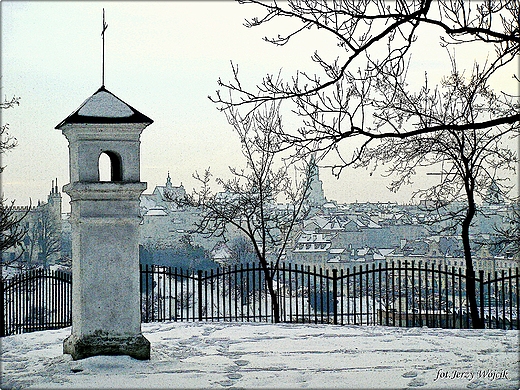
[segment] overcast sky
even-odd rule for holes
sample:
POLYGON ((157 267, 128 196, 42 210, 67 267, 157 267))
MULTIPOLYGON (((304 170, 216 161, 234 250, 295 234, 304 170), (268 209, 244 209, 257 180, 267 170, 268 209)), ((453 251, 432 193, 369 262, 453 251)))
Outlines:
MULTIPOLYGON (((258 83, 266 73, 277 73, 282 66, 286 75, 297 69, 310 70, 316 69, 310 58, 315 49, 328 50, 317 36, 309 34, 286 47, 276 47, 261 40, 264 35, 278 35, 274 25, 266 29, 248 29, 243 26, 244 19, 261 13, 258 7, 230 2, 41 2, 1 1, 2 97, 20 96, 20 106, 2 112, 2 123, 9 123, 11 135, 17 138, 18 146, 3 157, 2 165, 6 166, 2 179, 3 195, 21 205, 38 199, 45 200, 53 179, 57 177, 60 188, 69 181, 67 140, 55 126, 77 108, 101 86, 101 43, 102 9, 105 8, 107 22, 105 84, 106 88, 124 101, 154 120, 141 136, 141 180, 148 182, 148 193, 157 185, 164 185, 168 170, 174 186, 183 184, 189 192, 196 184, 191 176, 195 170, 202 171, 209 166, 217 176, 226 176, 230 165, 236 165, 240 154, 238 140, 224 117, 208 99, 208 95, 214 95, 219 77, 227 81, 231 77, 230 60, 239 64, 241 75, 252 83, 258 83)), ((366 201, 396 201, 407 204, 413 187, 395 195, 386 189, 388 181, 377 174, 370 176, 367 171, 345 171, 339 180, 322 168, 321 174, 327 198, 343 202, 366 201)), ((438 34, 423 34, 423 43, 415 55, 430 73, 447 73, 449 69, 448 55, 438 48, 438 34)), ((511 71, 499 84, 498 88, 516 92, 517 86, 511 81, 511 71)), ((424 174, 417 178, 418 183, 436 179, 424 174)), ((68 209, 68 198, 64 197, 64 209, 68 209)), ((467 54, 470 65, 472 54, 467 54)))

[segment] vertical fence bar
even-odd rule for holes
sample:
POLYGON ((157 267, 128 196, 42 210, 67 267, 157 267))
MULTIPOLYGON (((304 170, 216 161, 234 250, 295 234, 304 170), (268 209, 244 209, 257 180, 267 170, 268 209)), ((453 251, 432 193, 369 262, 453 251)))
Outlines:
POLYGON ((395 284, 395 264, 393 260, 392 262, 392 326, 395 326, 396 315, 395 298, 395 291, 396 293, 395 284))
POLYGON ((484 291, 484 272, 483 270, 479 270, 479 280, 480 278, 479 287, 480 307, 480 316, 485 326, 486 321, 485 320, 484 308, 485 304, 484 291))
POLYGON ((442 327, 442 266, 439 262, 438 267, 438 299, 439 303, 438 308, 438 327, 442 327))
POLYGON ((180 318, 181 322, 184 320, 185 316, 184 309, 185 305, 184 298, 184 274, 182 269, 181 269, 177 271, 177 266, 176 269, 176 273, 180 275, 180 295, 177 296, 180 298, 180 303, 179 307, 180 313, 180 318))
POLYGON ((333 269, 332 272, 332 280, 333 286, 332 284, 333 306, 333 324, 336 325, 338 324, 338 290, 337 286, 338 278, 338 273, 337 269, 333 269))
MULTIPOLYGON (((308 266, 307 269, 307 293, 308 297, 307 302, 307 307, 309 315, 309 324, 311 321, 311 275, 310 266, 308 266)), ((315 295, 315 290, 314 293, 315 295)))
MULTIPOLYGON (((305 281, 306 279, 306 275, 304 270, 304 266, 302 263, 301 268, 301 288, 302 292, 301 297, 302 322, 302 323, 306 323, 305 315, 307 309, 307 305, 305 303, 305 297, 306 295, 309 300, 310 298, 310 292, 308 288, 306 291, 306 285, 305 281)), ((308 321, 310 324, 310 311, 308 321)))
POLYGON ((210 308, 208 308, 208 271, 206 270, 204 270, 204 307, 205 321, 208 321, 208 316, 210 308))
POLYGON ((389 313, 390 309, 389 296, 389 273, 388 262, 385 262, 385 300, 386 306, 385 315, 386 319, 385 325, 389 326, 389 313))
POLYGON ((370 321, 369 294, 369 288, 370 284, 369 279, 369 267, 367 263, 365 266, 365 278, 366 294, 365 298, 366 314, 366 325, 370 325, 370 321))
MULTIPOLYGON (((316 266, 314 266, 313 269, 313 277, 314 287, 313 289, 315 306, 317 306, 317 293, 316 272, 316 266)), ((310 313, 311 305, 310 295, 311 285, 311 281, 310 283, 311 278, 310 267, 309 268, 308 278, 309 298, 309 311, 310 313)), ((314 321, 316 325, 317 323, 317 307, 315 307, 314 310, 314 321)))
POLYGON ((397 326, 402 326, 402 312, 403 314, 402 307, 402 265, 400 260, 398 260, 398 289, 399 295, 398 302, 399 314, 398 312, 399 318, 399 325, 397 326))
POLYGON ((246 276, 245 280, 246 286, 246 300, 247 316, 246 314, 247 321, 250 321, 250 292, 251 288, 250 284, 250 272, 249 263, 247 263, 246 266, 246 276))
POLYGON ((346 287, 347 291, 346 295, 347 299, 347 323, 350 324, 350 267, 348 267, 346 273, 346 282, 347 280, 346 287))
POLYGON ((512 270, 510 267, 508 272, 509 274, 508 278, 509 284, 509 316, 510 328, 511 330, 514 329, 513 326, 513 313, 512 309, 513 303, 513 297, 512 292, 513 288, 512 281, 513 281, 512 276, 512 270))
POLYGON ((453 309, 452 318, 453 323, 451 328, 455 329, 456 327, 456 315, 455 296, 455 272, 456 274, 455 266, 452 266, 452 270, 451 277, 452 275, 451 282, 451 289, 452 295, 451 293, 452 303, 452 311, 453 309))
POLYGON ((214 287, 214 279, 215 281, 213 269, 211 269, 210 272, 211 283, 210 284, 211 293, 210 300, 211 306, 210 304, 211 318, 210 316, 212 323, 214 320, 214 309, 215 305, 214 300, 214 292, 215 288, 214 287))
POLYGON ((446 322, 445 327, 449 327, 449 308, 448 303, 449 299, 448 280, 448 267, 446 263, 444 266, 444 278, 445 298, 445 315, 444 317, 446 322))
POLYGON ((228 303, 229 315, 229 321, 232 321, 232 317, 231 319, 232 313, 232 276, 231 266, 228 266, 228 278, 229 287, 228 291, 229 295, 228 303))
POLYGON ((283 301, 283 321, 287 323, 287 306, 286 308, 287 300, 287 293, 288 291, 286 277, 286 271, 285 262, 283 262, 282 265, 282 276, 283 280, 282 284, 283 288, 283 295, 281 294, 283 301))
POLYGON ((492 297, 491 290, 491 274, 492 273, 488 272, 488 276, 486 284, 487 284, 487 292, 488 292, 487 296, 488 316, 489 324, 489 328, 492 328, 493 324, 492 322, 491 303, 491 295, 492 297))
POLYGON ((371 277, 372 281, 372 325, 377 325, 376 304, 376 286, 375 282, 376 276, 375 263, 372 263, 371 277))
POLYGON ((428 327, 430 327, 429 314, 429 299, 428 299, 430 295, 429 292, 429 288, 428 269, 428 264, 429 263, 425 262, 425 305, 426 325, 428 327))
POLYGON ((196 304, 195 300, 196 296, 198 300, 198 293, 196 290, 197 285, 198 287, 198 283, 195 277, 196 274, 197 276, 197 272, 193 271, 192 274, 192 291, 190 295, 188 295, 192 297, 192 301, 191 305, 192 309, 192 320, 195 321, 198 317, 198 304, 196 304))
POLYGON ((343 284, 345 279, 344 278, 344 272, 342 267, 340 270, 340 287, 339 291, 340 297, 340 304, 341 318, 340 322, 342 326, 344 323, 343 317, 344 315, 344 291, 343 284))
MULTIPOLYGON (((320 318, 321 320, 322 325, 324 321, 324 312, 323 314, 324 308, 324 304, 323 299, 324 295, 323 278, 323 274, 321 266, 319 270, 320 288, 320 308, 321 316, 320 318)), ((317 286, 315 286, 315 290, 317 290, 317 286)), ((328 290, 327 292, 326 291, 328 297, 328 290)))
POLYGON ((244 319, 244 295, 245 291, 244 284, 244 270, 242 262, 240 265, 240 305, 241 311, 240 309, 241 316, 241 320, 243 323, 244 319))
POLYGON ((422 263, 423 262, 419 261, 418 266, 418 290, 419 294, 418 301, 418 308, 419 322, 419 326, 422 327, 423 325, 423 315, 422 298, 423 300, 422 293, 422 280, 421 267, 422 263))
POLYGON ((220 268, 217 268, 216 273, 215 280, 216 278, 216 289, 217 313, 217 321, 220 321, 220 280, 221 282, 220 273, 220 268))
POLYGON ((502 319, 503 326, 502 329, 506 329, 506 307, 505 288, 505 272, 502 268, 501 273, 501 281, 502 286, 501 291, 502 314, 503 321, 502 319))
POLYGON ((353 283, 352 287, 353 303, 353 324, 356 325, 357 323, 356 311, 357 307, 356 296, 356 277, 357 275, 356 270, 356 266, 354 266, 353 269, 353 283))
POLYGON ((203 299, 202 282, 202 278, 203 274, 202 270, 198 270, 197 273, 198 294, 198 320, 202 322, 203 312, 203 299))
POLYGON ((251 271, 252 277, 252 297, 253 301, 252 304, 253 318, 253 322, 257 322, 255 321, 256 315, 256 300, 255 293, 256 289, 255 274, 255 265, 253 262, 252 267, 252 273, 251 271))
POLYGON ((516 283, 515 282, 516 290, 516 329, 520 329, 520 289, 519 280, 518 267, 516 267, 516 273, 515 277, 516 283))
POLYGON ((378 278, 379 294, 378 292, 379 300, 379 312, 378 321, 377 325, 383 325, 382 312, 382 302, 383 298, 382 291, 382 264, 381 261, 378 265, 378 278))
POLYGON ((494 282, 494 287, 493 291, 494 291, 495 311, 495 326, 498 330, 499 326, 499 315, 498 296, 498 273, 495 269, 494 273, 494 277, 493 284, 494 282))
MULTIPOLYGON (((462 306, 463 308, 462 299, 462 270, 459 266, 459 272, 458 276, 459 280, 458 286, 459 290, 459 314, 460 328, 462 329, 464 326, 464 318, 462 314, 462 306)), ((484 271, 480 271, 480 288, 481 294, 480 292, 481 302, 481 309, 482 309, 481 313, 482 321, 484 321, 484 287, 483 283, 484 281, 484 271)))
POLYGON ((405 268, 404 267, 405 291, 405 321, 406 327, 409 327, 409 301, 408 276, 408 262, 407 260, 404 264, 405 268))
POLYGON ((411 299, 412 307, 412 326, 416 327, 416 315, 415 317, 416 312, 416 308, 415 301, 416 303, 415 284, 415 260, 412 260, 411 265, 411 274, 412 272, 411 281, 411 287, 412 295, 411 299))
MULTIPOLYGON (((289 312, 289 320, 288 322, 292 323, 292 309, 293 293, 294 295, 293 288, 293 276, 291 270, 291 262, 290 264, 289 262, 287 271, 283 272, 287 272, 288 284, 289 312)), ((284 270, 286 269, 285 262, 284 264, 284 270)))

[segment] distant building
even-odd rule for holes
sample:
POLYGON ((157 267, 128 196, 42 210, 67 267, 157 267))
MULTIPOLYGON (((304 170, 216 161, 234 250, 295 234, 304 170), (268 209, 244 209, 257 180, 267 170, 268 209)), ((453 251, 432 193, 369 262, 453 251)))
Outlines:
POLYGON ((21 247, 11 248, 2 253, 2 258, 5 264, 18 259, 14 267, 22 269, 36 267, 40 266, 45 267, 62 262, 62 215, 61 211, 62 207, 62 198, 61 194, 58 190, 57 180, 52 182, 51 190, 47 198, 47 202, 40 202, 35 206, 18 206, 13 209, 15 219, 23 218, 20 223, 22 228, 26 231, 21 247))
POLYGON ((327 199, 325 197, 323 188, 323 184, 319 177, 319 168, 316 162, 316 153, 312 153, 310 158, 311 172, 311 181, 308 199, 308 203, 313 207, 320 208, 327 203, 327 199))
POLYGON ((187 194, 181 182, 180 186, 173 186, 170 175, 168 171, 165 186, 156 186, 150 194, 145 193, 141 194, 140 201, 140 208, 142 220, 140 226, 140 238, 139 243, 145 247, 159 249, 179 247, 184 236, 189 235, 194 244, 201 246, 207 250, 210 251, 219 240, 215 238, 204 238, 199 235, 189 233, 195 228, 195 223, 199 216, 199 209, 183 205, 179 200, 183 199, 187 194))

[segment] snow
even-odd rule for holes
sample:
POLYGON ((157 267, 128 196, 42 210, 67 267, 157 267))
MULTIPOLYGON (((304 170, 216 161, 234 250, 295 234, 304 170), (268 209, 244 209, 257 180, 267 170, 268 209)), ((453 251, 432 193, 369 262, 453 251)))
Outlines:
POLYGON ((518 332, 494 329, 480 330, 457 330, 422 328, 398 328, 375 326, 344 326, 297 324, 227 323, 185 323, 167 322, 142 324, 143 333, 152 343, 151 360, 139 361, 126 356, 98 356, 76 361, 62 354, 62 342, 70 333, 70 328, 11 336, 2 339, 2 388, 62 389, 145 388, 310 388, 443 388, 486 388, 519 389, 518 332))
POLYGON ((79 110, 78 114, 82 116, 113 118, 118 118, 129 117, 133 115, 133 111, 130 107, 110 93, 105 91, 99 91, 89 98, 79 110))

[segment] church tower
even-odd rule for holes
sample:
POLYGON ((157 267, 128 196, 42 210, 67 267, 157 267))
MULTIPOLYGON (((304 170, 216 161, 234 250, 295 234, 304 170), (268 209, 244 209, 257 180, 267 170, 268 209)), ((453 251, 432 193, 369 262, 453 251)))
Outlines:
POLYGON ((56 126, 68 140, 70 181, 63 189, 71 198, 73 299, 72 304, 72 334, 64 341, 64 352, 72 355, 74 360, 96 355, 128 355, 140 359, 150 359, 150 344, 141 333, 139 254, 138 248, 139 196, 146 188, 146 183, 140 181, 140 133, 154 121, 124 102, 102 86, 74 112, 56 126), (100 163, 104 158, 109 164, 110 178, 100 181, 100 163))
POLYGON ((321 208, 327 201, 324 194, 323 188, 323 184, 319 177, 319 168, 316 161, 316 154, 315 152, 311 154, 309 163, 311 170, 310 174, 311 176, 311 180, 309 192, 308 201, 310 205, 317 208, 321 208))

